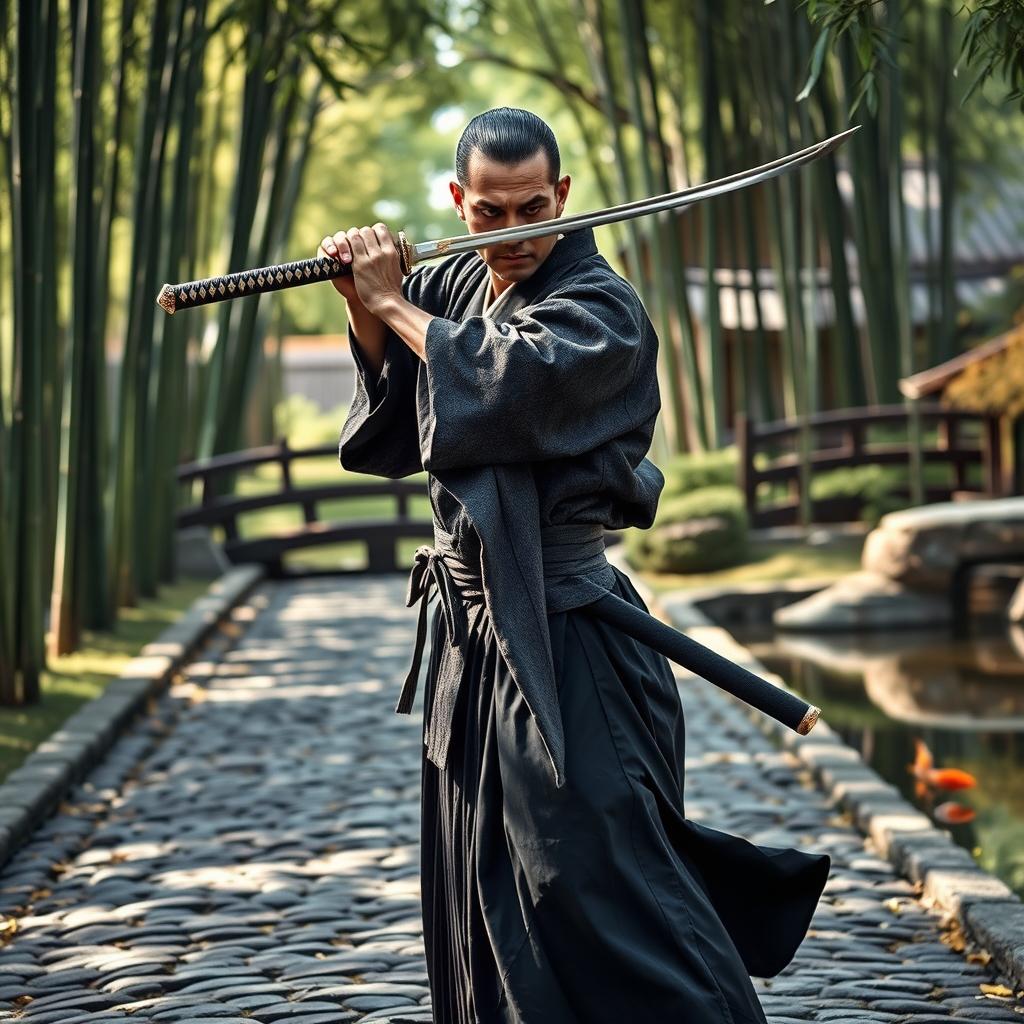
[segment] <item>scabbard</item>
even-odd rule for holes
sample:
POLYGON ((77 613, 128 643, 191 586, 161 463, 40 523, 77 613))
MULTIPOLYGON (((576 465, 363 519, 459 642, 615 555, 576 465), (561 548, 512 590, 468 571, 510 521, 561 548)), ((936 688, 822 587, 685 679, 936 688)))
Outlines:
POLYGON ((723 689, 802 735, 807 734, 818 719, 820 709, 724 657, 613 593, 609 592, 597 600, 581 607, 585 611, 620 629, 680 665, 723 689))

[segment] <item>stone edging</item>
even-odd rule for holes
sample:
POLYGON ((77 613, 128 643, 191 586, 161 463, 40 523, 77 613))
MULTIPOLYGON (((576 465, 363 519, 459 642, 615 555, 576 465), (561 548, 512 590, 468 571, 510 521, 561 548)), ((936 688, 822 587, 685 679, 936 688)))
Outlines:
POLYGON ((265 576, 265 566, 253 563, 234 567, 212 582, 206 592, 195 600, 183 615, 143 648, 101 694, 84 704, 14 770, 0 786, 0 868, 5 864, 20 845, 56 807, 63 795, 101 760, 123 730, 150 699, 166 689, 172 677, 219 621, 265 576))
MULTIPOLYGON (((958 922, 965 935, 989 952, 1001 971, 1008 975, 1016 986, 1024 987, 1024 903, 1000 880, 980 868, 968 851, 955 844, 948 832, 939 828, 862 760, 860 754, 829 727, 823 715, 809 735, 802 736, 748 706, 749 717, 765 733, 803 762, 826 794, 851 815, 860 831, 871 838, 878 850, 905 878, 922 885, 924 895, 958 922)), ((787 690, 780 676, 771 672, 722 627, 716 625, 685 592, 676 591, 669 597, 660 597, 629 568, 622 555, 609 549, 607 557, 629 575, 651 612, 701 643, 787 690)))

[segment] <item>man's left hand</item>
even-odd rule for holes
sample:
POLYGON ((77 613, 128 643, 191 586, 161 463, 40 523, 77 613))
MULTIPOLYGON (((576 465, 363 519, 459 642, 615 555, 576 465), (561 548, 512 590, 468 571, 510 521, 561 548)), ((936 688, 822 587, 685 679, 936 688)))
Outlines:
POLYGON ((379 222, 371 227, 353 228, 345 232, 353 255, 352 270, 358 296, 368 311, 376 315, 399 300, 404 299, 401 287, 403 276, 397 248, 393 236, 385 224, 379 222))

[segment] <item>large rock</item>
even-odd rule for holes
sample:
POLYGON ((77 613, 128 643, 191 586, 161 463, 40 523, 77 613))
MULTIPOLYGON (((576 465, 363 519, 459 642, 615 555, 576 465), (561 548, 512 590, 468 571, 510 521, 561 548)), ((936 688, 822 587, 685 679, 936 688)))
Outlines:
POLYGON ((776 610, 773 616, 774 625, 783 628, 806 630, 900 628, 926 626, 949 621, 951 614, 949 596, 918 591, 876 572, 860 570, 804 599, 776 610))
MULTIPOLYGON (((994 564, 1000 560, 1019 561, 1024 557, 1024 497, 962 502, 947 502, 887 513, 865 539, 860 570, 805 599, 776 610, 773 619, 780 628, 811 630, 842 629, 890 629, 949 623, 951 615, 951 587, 954 570, 965 561, 983 559, 994 564)), ((1014 603, 1018 614, 1024 619, 1024 596, 1014 603)))
POLYGON ((964 560, 982 558, 995 562, 1002 558, 1024 558, 1024 497, 977 501, 939 503, 885 514, 866 539, 862 555, 862 568, 922 590, 948 591, 954 569, 964 560))

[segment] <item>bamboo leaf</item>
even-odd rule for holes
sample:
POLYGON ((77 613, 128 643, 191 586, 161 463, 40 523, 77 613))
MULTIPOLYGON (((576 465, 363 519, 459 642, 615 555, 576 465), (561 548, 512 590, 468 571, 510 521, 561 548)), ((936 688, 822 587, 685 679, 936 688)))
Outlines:
POLYGON ((832 29, 828 28, 820 34, 813 51, 811 61, 810 72, 804 86, 797 95, 796 100, 801 101, 807 98, 818 80, 825 57, 828 52, 832 37, 832 29))

